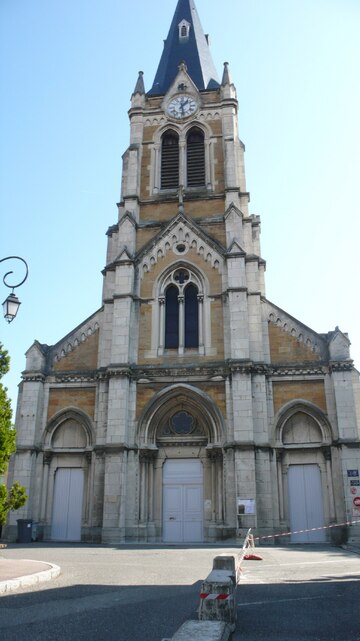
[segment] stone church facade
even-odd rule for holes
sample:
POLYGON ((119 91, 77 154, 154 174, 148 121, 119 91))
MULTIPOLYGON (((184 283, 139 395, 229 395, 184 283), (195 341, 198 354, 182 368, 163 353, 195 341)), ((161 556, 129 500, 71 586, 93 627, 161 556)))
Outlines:
MULTIPOLYGON (((265 264, 260 252, 260 218, 249 213, 249 196, 245 181, 244 146, 239 137, 237 94, 225 62, 222 80, 218 78, 193 0, 179 0, 152 89, 146 93, 141 72, 131 99, 129 147, 124 154, 118 220, 109 228, 102 307, 52 347, 36 341, 29 349, 20 389, 16 420, 18 444, 10 475, 28 487, 29 501, 19 515, 36 521, 39 539, 115 543, 127 541, 186 543, 226 540, 251 527, 258 536, 304 530, 281 541, 324 541, 344 530, 327 527, 360 517, 354 502, 360 465, 360 406, 359 377, 350 357, 348 336, 337 329, 320 335, 265 298, 265 264)), ((16 538, 16 513, 7 527, 8 538, 16 538)), ((355 537, 359 526, 350 527, 350 536, 355 537)))

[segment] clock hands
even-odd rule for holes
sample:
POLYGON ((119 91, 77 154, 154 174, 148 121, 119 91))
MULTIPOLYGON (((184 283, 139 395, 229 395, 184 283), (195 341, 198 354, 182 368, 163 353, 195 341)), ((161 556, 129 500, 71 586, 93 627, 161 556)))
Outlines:
POLYGON ((196 111, 197 105, 195 101, 189 96, 178 96, 173 99, 170 103, 167 109, 169 114, 175 118, 179 119, 183 119, 191 114, 196 111))
POLYGON ((189 99, 186 99, 186 101, 183 97, 180 102, 180 109, 182 114, 186 113, 185 112, 185 106, 188 102, 189 104, 189 99))

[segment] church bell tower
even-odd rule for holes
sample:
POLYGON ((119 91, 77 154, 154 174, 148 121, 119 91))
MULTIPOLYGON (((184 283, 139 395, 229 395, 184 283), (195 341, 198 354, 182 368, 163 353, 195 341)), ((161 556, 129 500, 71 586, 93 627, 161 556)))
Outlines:
MULTIPOLYGON (((235 531, 235 503, 236 469, 245 455, 247 468, 250 464, 247 444, 252 440, 253 418, 250 410, 253 384, 250 364, 266 360, 268 349, 263 339, 260 299, 264 292, 264 263, 259 254, 259 217, 249 216, 244 166, 244 146, 238 134, 238 101, 227 62, 220 82, 210 53, 208 36, 204 34, 193 0, 179 0, 151 90, 145 91, 143 72, 139 72, 130 107, 130 144, 123 157, 122 188, 118 223, 110 228, 103 297, 106 322, 100 345, 101 367, 112 369, 109 384, 107 440, 138 444, 138 490, 132 508, 123 506, 125 523, 129 509, 138 513, 138 522, 133 524, 136 538, 151 538, 169 541, 215 540, 235 531), (241 441, 243 447, 236 451, 230 444, 241 441)), ((259 401, 265 406, 263 375, 258 373, 256 385, 259 401)), ((255 495, 255 476, 248 475, 246 495, 255 495)), ((114 537, 113 525, 104 523, 104 533, 114 537)), ((127 466, 134 453, 126 453, 127 466)))

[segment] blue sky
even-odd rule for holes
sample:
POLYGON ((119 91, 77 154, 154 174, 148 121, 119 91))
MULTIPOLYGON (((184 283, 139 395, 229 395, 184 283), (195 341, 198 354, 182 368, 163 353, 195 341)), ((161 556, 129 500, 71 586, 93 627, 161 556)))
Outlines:
MULTIPOLYGON (((127 112, 139 69, 144 71, 147 90, 151 87, 177 1, 65 0, 0 0, 0 176, 1 256, 22 255, 29 263, 29 277, 17 293, 23 304, 13 324, 1 323, 0 340, 10 352, 12 369, 4 380, 15 407, 18 381, 25 366, 25 352, 35 339, 53 345, 101 306, 102 270, 105 264, 106 230, 116 222, 121 178, 121 157, 130 141, 127 112)), ((266 285, 268 298, 317 332, 331 331, 337 325, 350 335, 352 356, 360 369, 359 277, 360 87, 360 2, 356 0, 197 0, 196 4, 205 32, 210 34, 213 59, 220 75, 224 61, 228 61, 238 93, 240 136, 246 146, 245 162, 251 213, 262 215, 262 254, 267 262, 266 285)), ((0 282, 1 303, 9 292, 0 282)))

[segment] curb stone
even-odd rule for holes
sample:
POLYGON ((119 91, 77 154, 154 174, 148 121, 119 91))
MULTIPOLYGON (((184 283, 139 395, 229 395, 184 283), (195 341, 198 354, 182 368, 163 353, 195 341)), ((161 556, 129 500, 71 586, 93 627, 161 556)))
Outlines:
POLYGON ((40 572, 11 579, 0 582, 0 595, 7 594, 21 588, 31 587, 40 583, 55 579, 61 572, 61 568, 54 564, 44 562, 44 566, 50 568, 40 572))
POLYGON ((226 623, 222 621, 199 621, 191 620, 193 621, 188 621, 183 624, 169 641, 226 641, 230 638, 231 632, 230 626, 226 623))

